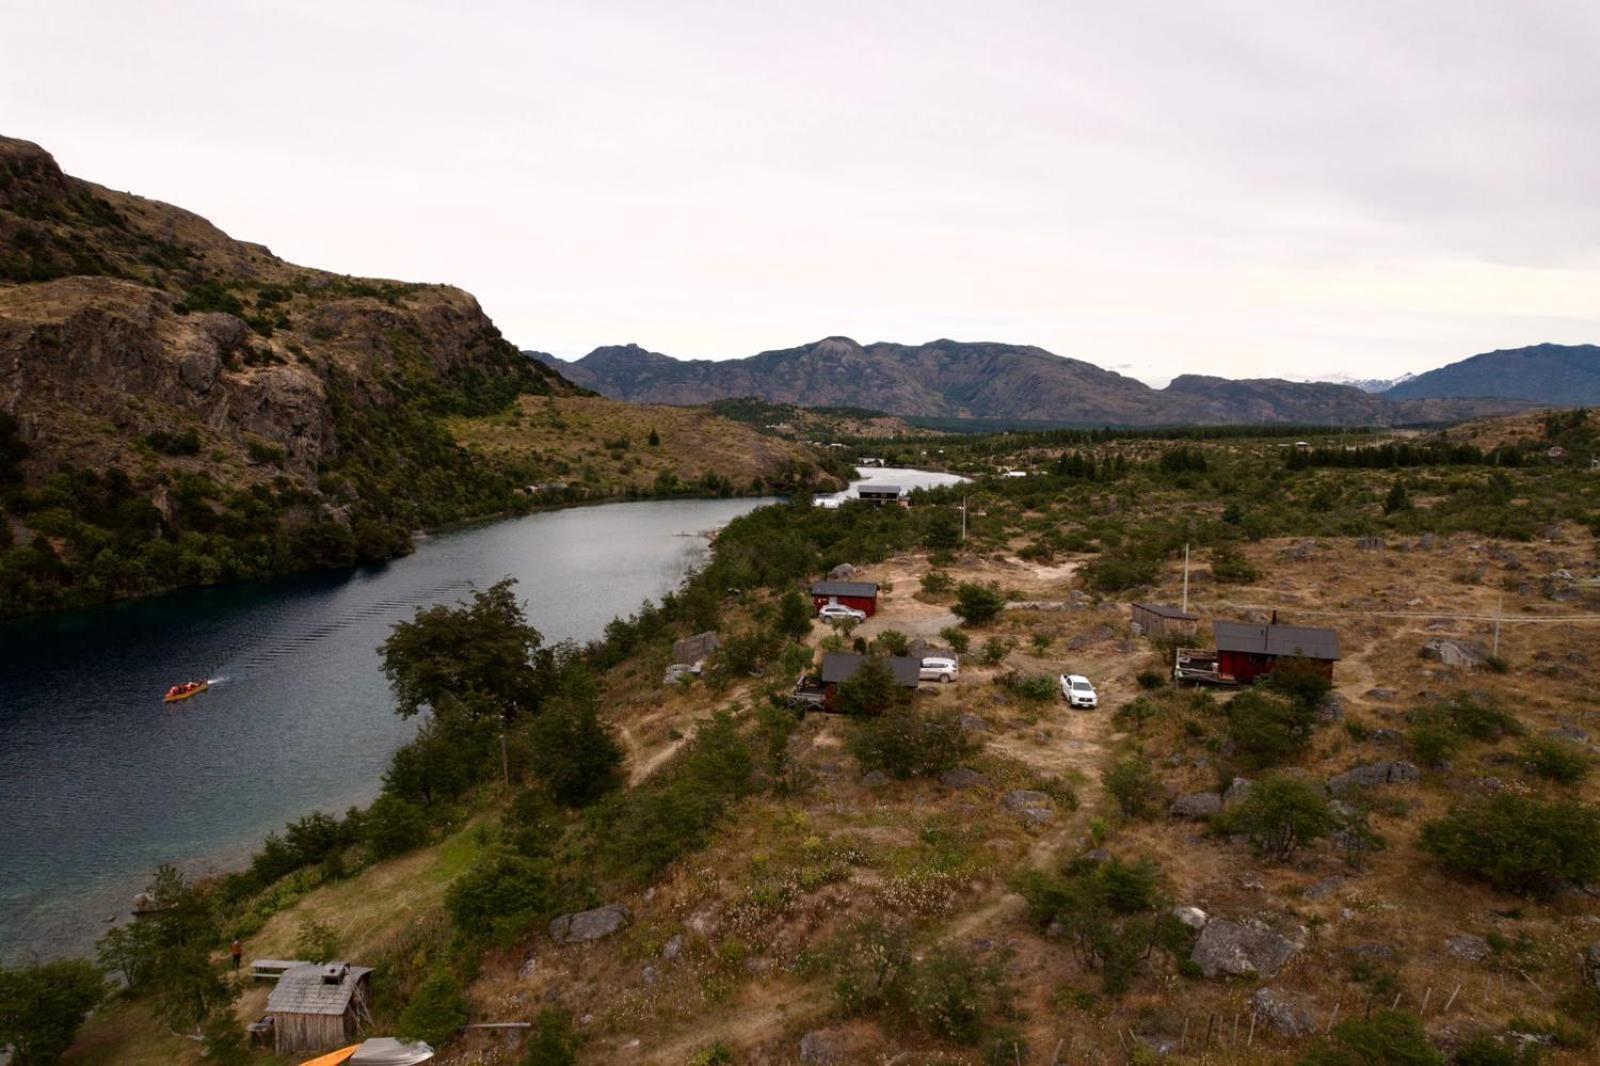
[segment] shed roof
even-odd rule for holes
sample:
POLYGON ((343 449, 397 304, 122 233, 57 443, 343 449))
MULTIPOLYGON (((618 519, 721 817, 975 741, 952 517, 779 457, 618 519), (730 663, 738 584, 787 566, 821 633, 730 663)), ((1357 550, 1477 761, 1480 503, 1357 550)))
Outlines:
POLYGON ((874 582, 820 581, 812 584, 811 591, 813 596, 875 597, 878 591, 878 585, 874 582))
POLYGON ((1169 605, 1142 603, 1133 603, 1133 608, 1143 610, 1162 618, 1176 620, 1194 621, 1198 620, 1198 616, 1186 612, 1176 607, 1169 605))
MULTIPOLYGON (((821 674, 823 684, 835 684, 848 680, 857 673, 866 656, 854 653, 832 652, 824 655, 821 674)), ((907 656, 894 656, 887 659, 897 684, 906 687, 916 687, 920 680, 920 660, 907 656)))
POLYGON ((859 495, 901 495, 904 490, 898 485, 879 483, 869 483, 860 485, 857 490, 859 495))
POLYGON ((268 997, 267 1014, 341 1015, 346 1011, 361 979, 372 972, 369 968, 334 962, 325 964, 305 964, 285 971, 268 997), (323 973, 331 967, 343 968, 343 975, 338 983, 323 982, 323 973))
POLYGON ((1212 623, 1217 650, 1283 657, 1300 657, 1335 661, 1341 658, 1338 634, 1334 629, 1219 621, 1212 623))

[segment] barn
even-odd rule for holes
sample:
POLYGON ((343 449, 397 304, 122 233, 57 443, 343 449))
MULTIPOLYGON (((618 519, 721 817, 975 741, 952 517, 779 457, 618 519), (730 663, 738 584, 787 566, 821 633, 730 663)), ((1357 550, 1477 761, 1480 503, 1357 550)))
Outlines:
POLYGON ((1193 637, 1199 618, 1174 606, 1158 604, 1134 603, 1131 606, 1132 624, 1135 634, 1150 637, 1193 637))
MULTIPOLYGON (((820 678, 824 688, 826 710, 835 710, 835 699, 839 684, 853 677, 859 670, 866 657, 860 654, 841 652, 831 652, 824 655, 820 678)), ((920 660, 907 656, 894 656, 887 659, 897 685, 912 690, 916 689, 920 680, 920 660)))
POLYGON ((908 492, 898 485, 866 483, 859 486, 857 490, 858 498, 864 502, 869 502, 877 505, 898 504, 904 505, 908 504, 908 492))
POLYGON ((869 618, 876 613, 878 586, 875 582, 863 582, 826 580, 814 583, 811 588, 814 613, 832 602, 863 611, 869 618))
POLYGON ((1258 624, 1218 621, 1213 623, 1218 672, 1221 678, 1245 685, 1269 673, 1284 659, 1302 659, 1317 663, 1331 681, 1334 663, 1341 658, 1339 638, 1334 629, 1270 624, 1258 624))
POLYGON ((353 966, 343 961, 323 964, 300 964, 285 970, 268 997, 266 1014, 272 1021, 274 1049, 278 1054, 291 1054, 351 1045, 360 1026, 370 1023, 370 968, 353 966))

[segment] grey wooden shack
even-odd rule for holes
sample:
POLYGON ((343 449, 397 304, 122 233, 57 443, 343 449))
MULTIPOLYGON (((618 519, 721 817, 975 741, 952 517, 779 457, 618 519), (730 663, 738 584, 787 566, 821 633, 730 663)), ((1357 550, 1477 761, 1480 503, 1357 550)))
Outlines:
POLYGON ((266 1010, 273 1023, 274 1050, 281 1055, 337 1048, 353 1043, 360 1026, 370 1023, 370 968, 354 966, 341 961, 323 964, 304 964, 285 971, 269 995, 266 1010))
POLYGON ((1195 635, 1198 617, 1173 606, 1160 604, 1134 603, 1131 607, 1133 628, 1136 634, 1151 637, 1189 637, 1195 635))

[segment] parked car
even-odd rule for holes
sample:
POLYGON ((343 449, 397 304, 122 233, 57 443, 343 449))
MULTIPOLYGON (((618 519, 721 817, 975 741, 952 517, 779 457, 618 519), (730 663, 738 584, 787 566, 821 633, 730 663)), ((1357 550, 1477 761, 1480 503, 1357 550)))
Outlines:
POLYGON ((868 616, 864 611, 839 604, 827 604, 820 608, 817 614, 818 618, 830 623, 835 623, 847 620, 853 620, 857 622, 864 622, 868 616))
POLYGON ((919 676, 919 680, 926 681, 937 681, 941 683, 951 683, 957 680, 959 676, 959 662, 955 658, 941 657, 926 657, 921 660, 919 676))
POLYGON ((1069 706, 1091 709, 1096 708, 1098 704, 1097 692, 1091 682, 1085 676, 1062 674, 1060 678, 1061 691, 1069 706))

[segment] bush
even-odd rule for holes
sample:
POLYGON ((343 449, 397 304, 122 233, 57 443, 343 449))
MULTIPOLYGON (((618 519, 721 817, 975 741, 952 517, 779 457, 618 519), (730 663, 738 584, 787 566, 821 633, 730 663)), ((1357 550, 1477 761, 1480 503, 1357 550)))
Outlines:
POLYGON ((909 639, 905 633, 892 629, 884 629, 873 641, 873 649, 889 656, 905 656, 909 650, 909 639))
POLYGON ((1259 575, 1256 569, 1238 547, 1232 544, 1218 545, 1213 551, 1211 568, 1213 577, 1220 583, 1244 584, 1256 580, 1259 575))
POLYGON ((1145 724, 1159 715, 1161 711, 1161 705, 1151 698, 1140 696, 1122 706, 1114 713, 1113 721, 1119 728, 1130 729, 1136 734, 1141 733, 1145 724))
POLYGON ((1420 844, 1450 873, 1484 881, 1504 891, 1550 895, 1567 883, 1586 884, 1600 874, 1600 812, 1576 800, 1547 801, 1534 797, 1503 794, 1463 802, 1442 818, 1423 825, 1420 844))
POLYGON ((64 960, 8 970, 0 967, 0 1047, 10 1047, 13 1066, 48 1066, 58 1061, 73 1042, 86 1016, 103 1000, 107 991, 102 971, 85 960, 64 960))
POLYGON ((1537 1045, 1530 1044, 1520 1050, 1506 1041, 1489 1032, 1479 1032, 1457 1049, 1452 1060, 1454 1066, 1537 1066, 1539 1055, 1537 1045))
POLYGON ((950 610, 967 625, 982 625, 995 619, 1003 609, 1005 601, 997 588, 964 581, 956 589, 956 601, 950 610))
POLYGON ((854 674, 837 686, 835 705, 838 710, 847 714, 867 716, 879 714, 909 701, 909 693, 899 685, 887 660, 879 656, 867 655, 854 674))
POLYGON ((1236 696, 1227 707, 1228 735, 1240 760, 1249 767, 1260 769, 1278 765, 1299 756, 1309 744, 1314 724, 1314 715, 1311 710, 1259 689, 1251 689, 1236 696))
POLYGON ((1122 814, 1129 819, 1153 818, 1157 813, 1165 791, 1149 761, 1141 755, 1131 754, 1116 761, 1102 776, 1103 784, 1115 800, 1122 814))
POLYGON ((954 583, 948 573, 940 570, 930 570, 921 580, 921 589, 925 594, 936 597, 945 595, 954 587, 954 583))
POLYGON ((1408 730, 1407 744, 1416 760, 1424 766, 1436 768, 1446 765, 1461 747, 1465 738, 1448 723, 1440 721, 1424 721, 1408 730))
POLYGON ((373 802, 362 821, 362 835, 374 858, 385 859, 404 853, 420 846, 427 841, 428 827, 426 817, 421 808, 396 796, 386 793, 373 802))
POLYGON ((553 877, 548 862, 507 851, 490 854, 454 882, 446 893, 445 904, 456 928, 468 936, 485 937, 499 944, 510 944, 555 905, 553 877))
POLYGON ((1116 592, 1151 584, 1160 576, 1161 558, 1159 554, 1142 545, 1138 547, 1125 547, 1103 553, 1086 566, 1086 579, 1090 588, 1102 592, 1116 592))
POLYGON ((535 1017, 525 1043, 525 1053, 521 1066, 576 1066, 580 1039, 573 1027, 568 1014, 555 1008, 544 1008, 535 1017))
POLYGON ((1300 1066, 1443 1066, 1445 1059, 1430 1043, 1420 1020, 1415 1015, 1401 1011, 1376 1011, 1368 1018, 1346 1020, 1335 1027, 1331 1035, 1321 1040, 1300 1059, 1300 1066))
POLYGON ((980 652, 980 660, 984 665, 993 666, 998 666, 1015 647, 1014 642, 1008 638, 993 637, 986 641, 980 652))
POLYGON ((1167 683, 1167 676, 1165 672, 1152 669, 1145 669, 1138 672, 1136 676, 1136 681, 1140 688, 1149 691, 1153 691, 1161 688, 1167 683))
POLYGON ((959 713, 951 707, 925 713, 902 703, 873 719, 862 721, 849 738, 849 746, 864 770, 882 770, 900 779, 939 773, 956 767, 978 750, 978 742, 961 726, 959 713))
POLYGON ((337 934, 330 926, 310 917, 302 919, 296 938, 294 958, 314 963, 325 963, 333 960, 338 956, 339 946, 337 934))
POLYGON ((949 948, 936 949, 920 959, 912 954, 904 932, 869 922, 858 929, 833 989, 841 1011, 848 1016, 878 1011, 914 1024, 936 1038, 969 1045, 978 1043, 985 1032, 989 1015, 1009 1015, 1011 994, 1000 962, 981 964, 965 953, 949 948))
POLYGON ((1220 832, 1244 834, 1259 852, 1279 861, 1287 861, 1299 847, 1328 835, 1337 826, 1338 818, 1328 801, 1322 786, 1277 774, 1267 774, 1256 782, 1244 800, 1235 808, 1219 816, 1213 823, 1220 832))
POLYGON ((941 629, 939 635, 957 655, 965 654, 970 649, 970 635, 955 627, 946 627, 941 629))
POLYGON ((1324 666, 1315 660, 1298 657, 1281 659, 1268 676, 1267 685, 1271 690, 1289 699, 1301 708, 1315 710, 1334 687, 1324 666))
POLYGON ((1529 771, 1538 776, 1566 785, 1576 785, 1590 772, 1591 762, 1588 756, 1576 745, 1555 737, 1539 737, 1527 740, 1524 744, 1524 753, 1529 771))
POLYGON ((599 719, 599 696, 597 683, 586 667, 567 670, 559 695, 545 706, 530 725, 533 767, 558 803, 573 807, 589 805, 621 783, 622 753, 609 727, 599 719))
POLYGON ((999 678, 999 684, 1009 693, 1027 701, 1036 702, 1044 702, 1049 700, 1056 694, 1056 681, 1048 675, 1025 675, 1013 670, 999 678))
POLYGON ((396 1029, 398 1037, 408 1040, 420 1040, 436 1045, 452 1040, 469 1018, 468 1005, 459 982, 449 972, 439 972, 425 980, 399 1016, 396 1029))

